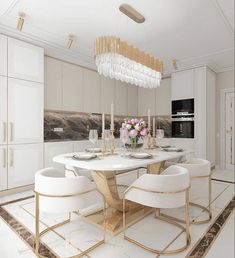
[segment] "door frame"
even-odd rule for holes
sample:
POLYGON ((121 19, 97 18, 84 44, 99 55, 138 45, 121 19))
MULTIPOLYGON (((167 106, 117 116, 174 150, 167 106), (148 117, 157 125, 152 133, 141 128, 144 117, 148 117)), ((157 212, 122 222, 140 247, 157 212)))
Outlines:
POLYGON ((222 169, 226 169, 226 156, 225 158, 226 150, 225 152, 226 145, 225 147, 226 141, 226 124, 225 126, 226 118, 226 94, 229 93, 234 93, 235 95, 235 91, 234 88, 229 88, 225 89, 221 89, 220 92, 220 168, 222 169))

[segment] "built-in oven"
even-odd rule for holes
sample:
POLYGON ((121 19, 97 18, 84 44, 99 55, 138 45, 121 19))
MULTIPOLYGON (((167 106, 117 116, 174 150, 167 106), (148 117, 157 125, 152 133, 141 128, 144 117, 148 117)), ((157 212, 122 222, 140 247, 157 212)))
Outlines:
POLYGON ((194 99, 182 99, 180 100, 173 100, 172 103, 172 115, 179 115, 194 114, 194 99))
POLYGON ((193 115, 188 116, 186 115, 187 116, 173 117, 172 118, 172 137, 175 138, 194 138, 194 119, 193 115))

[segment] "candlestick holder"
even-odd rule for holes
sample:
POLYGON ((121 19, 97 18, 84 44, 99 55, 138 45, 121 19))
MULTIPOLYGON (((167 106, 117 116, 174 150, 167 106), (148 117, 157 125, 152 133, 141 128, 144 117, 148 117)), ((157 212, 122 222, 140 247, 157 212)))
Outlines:
POLYGON ((111 125, 110 134, 110 154, 113 155, 114 155, 115 151, 115 140, 114 133, 114 129, 111 125))
POLYGON ((151 134, 149 131, 148 137, 148 141, 147 146, 148 144, 148 149, 151 149, 151 137, 152 139, 151 134))
POLYGON ((150 148, 152 149, 156 148, 156 140, 154 136, 152 137, 151 138, 151 143, 150 146, 151 144, 150 148))
POLYGON ((105 132, 102 132, 102 137, 101 148, 102 156, 104 157, 106 153, 106 143, 105 136, 105 132))

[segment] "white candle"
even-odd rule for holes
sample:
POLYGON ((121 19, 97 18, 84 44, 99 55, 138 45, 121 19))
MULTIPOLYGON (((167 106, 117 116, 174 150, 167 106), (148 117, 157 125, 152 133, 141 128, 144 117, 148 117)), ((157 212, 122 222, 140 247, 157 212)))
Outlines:
POLYGON ((150 115, 150 109, 148 109, 148 123, 149 131, 151 128, 150 115))
POLYGON ((114 130, 114 105, 112 102, 111 107, 111 130, 114 130))
POLYGON ((105 115, 106 114, 102 113, 102 133, 106 132, 105 131, 105 115))
POLYGON ((155 136, 155 116, 153 119, 153 133, 152 134, 154 138, 155 136))

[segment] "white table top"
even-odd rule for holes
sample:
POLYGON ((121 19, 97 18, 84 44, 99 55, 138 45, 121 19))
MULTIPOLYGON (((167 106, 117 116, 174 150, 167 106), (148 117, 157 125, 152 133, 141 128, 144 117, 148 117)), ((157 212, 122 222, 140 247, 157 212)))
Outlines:
POLYGON ((101 157, 91 160, 87 161, 77 160, 73 158, 74 153, 69 153, 56 156, 53 159, 53 161, 59 163, 83 169, 101 171, 119 171, 124 170, 135 169, 159 162, 181 157, 185 155, 190 153, 192 151, 174 152, 168 152, 156 150, 144 150, 140 152, 147 152, 153 155, 153 158, 149 159, 136 159, 128 157, 123 157, 119 154, 115 155, 108 155, 103 158, 101 157))

